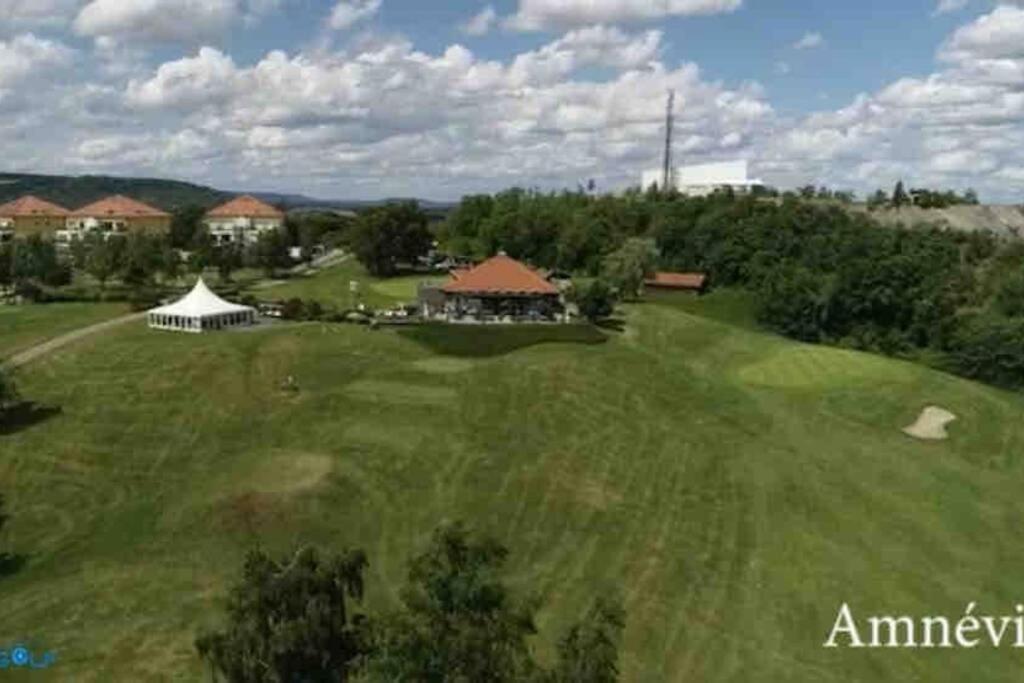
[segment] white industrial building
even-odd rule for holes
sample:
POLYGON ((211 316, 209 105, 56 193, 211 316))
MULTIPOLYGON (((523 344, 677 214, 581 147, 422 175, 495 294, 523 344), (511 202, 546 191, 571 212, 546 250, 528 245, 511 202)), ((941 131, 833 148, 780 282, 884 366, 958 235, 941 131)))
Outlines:
MULTIPOLYGON (((746 193, 756 186, 764 186, 763 180, 750 178, 748 174, 748 162, 743 160, 680 167, 673 170, 672 177, 677 191, 684 195, 693 197, 706 196, 720 189, 730 188, 736 193, 746 193)), ((661 187, 664 174, 662 168, 645 172, 642 177, 642 189, 647 190, 653 187, 661 187)))

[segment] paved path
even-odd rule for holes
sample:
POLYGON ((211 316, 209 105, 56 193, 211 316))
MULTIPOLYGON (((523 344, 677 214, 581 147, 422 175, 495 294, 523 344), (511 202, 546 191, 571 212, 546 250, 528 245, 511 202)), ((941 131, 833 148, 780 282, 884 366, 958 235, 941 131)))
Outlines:
POLYGON ((3 367, 9 369, 17 368, 27 364, 39 358, 81 339, 133 321, 138 321, 145 318, 147 312, 141 312, 113 319, 75 330, 44 342, 18 353, 2 362, 3 367))

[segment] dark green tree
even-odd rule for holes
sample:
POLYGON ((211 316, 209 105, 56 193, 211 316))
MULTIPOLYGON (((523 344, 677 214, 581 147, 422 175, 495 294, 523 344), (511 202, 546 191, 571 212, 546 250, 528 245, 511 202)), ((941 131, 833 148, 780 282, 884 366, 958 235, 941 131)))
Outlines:
POLYGON ((260 235, 257 242, 247 247, 245 259, 248 265, 262 269, 268 277, 274 277, 279 270, 287 268, 292 265, 286 238, 280 231, 272 230, 260 235))
POLYGON ((212 253, 212 260, 217 269, 221 280, 225 282, 230 282, 233 273, 242 267, 244 262, 243 251, 237 244, 231 243, 221 245, 214 249, 212 253))
POLYGON ((231 590, 227 607, 227 625, 224 630, 199 637, 196 642, 198 652, 214 671, 231 683, 292 683, 296 681, 315 683, 335 683, 348 681, 359 658, 367 652, 366 620, 350 603, 361 603, 364 588, 363 577, 367 564, 366 556, 358 550, 324 560, 313 549, 305 549, 277 562, 261 551, 253 551, 247 558, 242 579, 231 590))
POLYGON ((203 229, 202 221, 206 211, 202 206, 194 205, 188 205, 175 209, 172 213, 172 218, 170 232, 170 244, 176 248, 183 249, 190 248, 197 233, 203 229))
POLYGON ((995 303, 997 310, 1007 316, 1015 317, 1024 316, 1024 270, 1019 269, 1006 276, 1001 283, 995 299, 995 303))
POLYGON ((625 614, 618 600, 603 595, 596 600, 582 621, 572 627, 560 643, 558 649, 559 658, 552 679, 555 683, 615 683, 618 679, 618 663, 621 638, 625 622, 625 614))
POLYGON ((0 417, 13 405, 19 402, 20 396, 13 381, 8 373, 0 368, 0 417))
POLYGON ((383 277, 395 275, 401 263, 414 264, 418 258, 427 254, 433 244, 433 237, 429 229, 427 216, 415 202, 401 202, 373 208, 361 213, 355 222, 351 236, 351 246, 356 256, 372 275, 383 277))
POLYGON ((596 322, 609 317, 614 312, 615 302, 614 290, 603 279, 597 279, 586 285, 579 288, 575 293, 574 297, 581 316, 592 322, 596 322))
POLYGON ((86 251, 85 264, 86 271, 99 282, 101 291, 104 290, 109 280, 117 274, 123 266, 124 240, 119 237, 107 237, 98 233, 94 233, 85 238, 85 247, 86 251))
POLYGON ((527 639, 537 632, 534 622, 535 602, 515 600, 499 576, 508 556, 507 549, 492 539, 477 537, 460 524, 443 526, 435 534, 429 549, 412 561, 407 586, 402 592, 403 611, 386 618, 376 630, 375 651, 368 666, 372 680, 435 682, 478 681, 518 683, 537 679, 541 672, 532 658, 527 639))
POLYGON ((159 238, 139 233, 135 233, 124 238, 121 272, 123 281, 127 284, 134 285, 143 285, 151 282, 155 274, 161 265, 161 256, 162 244, 159 238))
POLYGON ((903 181, 901 180, 896 183, 892 197, 892 206, 898 209, 909 203, 910 199, 904 187, 903 181))

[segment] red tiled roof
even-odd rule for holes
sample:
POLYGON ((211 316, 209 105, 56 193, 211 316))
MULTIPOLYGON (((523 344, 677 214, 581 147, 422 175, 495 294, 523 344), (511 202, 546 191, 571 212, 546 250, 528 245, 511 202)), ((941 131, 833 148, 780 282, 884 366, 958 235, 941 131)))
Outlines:
POLYGON ((46 217, 67 217, 70 211, 58 205, 33 196, 28 195, 0 206, 0 216, 7 218, 15 218, 41 216, 46 217))
POLYGON ((532 295, 557 295, 560 291, 529 267, 505 255, 501 254, 492 258, 452 279, 442 288, 444 292, 451 294, 473 294, 494 295, 509 294, 532 295))
POLYGON ((702 273, 685 273, 659 272, 652 278, 646 279, 645 283, 647 287, 679 289, 689 289, 698 290, 703 289, 707 281, 707 276, 702 273))
POLYGON ((211 210, 207 213, 208 217, 279 218, 284 218, 285 214, 276 208, 254 197, 246 195, 238 197, 226 203, 211 210))
POLYGON ((93 203, 72 212, 71 216, 86 218, 114 217, 123 218, 158 218, 171 217, 168 213, 127 197, 116 195, 93 203))

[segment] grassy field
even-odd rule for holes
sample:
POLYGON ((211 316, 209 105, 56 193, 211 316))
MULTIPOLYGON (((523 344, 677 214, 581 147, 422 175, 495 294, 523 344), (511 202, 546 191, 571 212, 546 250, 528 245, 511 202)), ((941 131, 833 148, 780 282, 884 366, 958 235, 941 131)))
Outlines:
POLYGON ((127 313, 129 308, 124 304, 74 304, 0 306, 0 360, 36 344, 61 335, 61 334, 127 313))
POLYGON ((380 280, 372 278, 358 262, 351 260, 340 265, 320 271, 312 275, 302 275, 269 287, 253 288, 252 293, 259 299, 270 301, 284 300, 295 297, 319 301, 323 305, 345 308, 351 307, 354 301, 350 289, 350 282, 359 282, 359 301, 375 309, 386 308, 405 303, 413 303, 417 300, 418 286, 421 282, 440 282, 446 278, 426 275, 416 275, 380 280))
POLYGON ((945 615, 956 621, 969 601, 978 601, 980 614, 1009 614, 1021 599, 1024 423, 1022 399, 916 366, 855 353, 803 346, 697 315, 700 300, 631 306, 624 332, 598 332, 584 328, 451 329, 436 327, 394 331, 317 325, 198 337, 149 332, 139 324, 91 339, 28 367, 21 378, 23 394, 63 411, 48 421, 0 438, 0 490, 8 497, 11 520, 3 545, 26 558, 21 570, 0 580, 0 643, 15 641, 58 651, 57 668, 20 680, 131 681, 204 680, 191 645, 197 630, 218 620, 226 586, 253 544, 284 551, 295 543, 363 547, 370 555, 369 600, 378 606, 393 603, 409 557, 442 519, 462 519, 499 537, 511 547, 514 584, 546 599, 537 649, 548 656, 555 636, 601 591, 619 589, 628 611, 623 666, 626 681, 1005 681, 1018 679, 1024 656, 1019 650, 898 651, 821 649, 841 603, 849 601, 858 617, 883 614, 945 615), (946 443, 917 443, 899 431, 932 403, 960 415, 946 443), (279 389, 289 374, 299 383, 297 394, 279 389))

